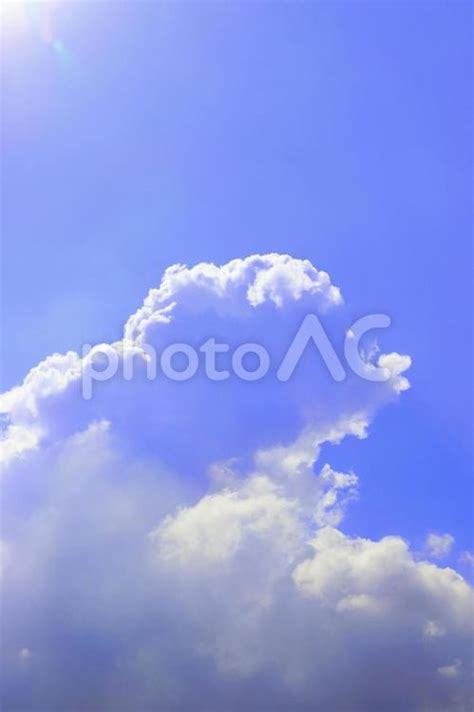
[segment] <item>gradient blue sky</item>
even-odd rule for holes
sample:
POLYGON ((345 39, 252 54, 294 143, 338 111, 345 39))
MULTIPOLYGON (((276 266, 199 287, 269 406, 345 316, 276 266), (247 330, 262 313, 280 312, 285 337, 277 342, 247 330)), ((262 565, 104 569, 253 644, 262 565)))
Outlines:
POLYGON ((19 383, 27 371, 47 354, 120 337, 122 324, 141 302, 148 288, 157 284, 164 268, 173 262, 224 261, 256 252, 286 252, 312 261, 341 286, 355 318, 371 311, 390 313, 394 322, 382 345, 412 355, 411 390, 377 417, 367 442, 346 441, 330 455, 334 467, 353 468, 361 478, 361 494, 346 518, 345 531, 374 537, 397 532, 419 546, 432 525, 456 538, 453 560, 471 545, 471 310, 471 22, 468 2, 134 3, 60 3, 51 17, 51 34, 45 33, 44 3, 33 4, 25 26, 9 12, 4 23, 2 236, 3 240, 3 387, 19 383))

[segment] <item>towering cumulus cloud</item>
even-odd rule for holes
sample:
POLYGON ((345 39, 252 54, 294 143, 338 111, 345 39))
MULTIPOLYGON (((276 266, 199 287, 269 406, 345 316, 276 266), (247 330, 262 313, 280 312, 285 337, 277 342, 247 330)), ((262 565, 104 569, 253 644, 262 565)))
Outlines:
POLYGON ((414 556, 404 539, 391 535, 376 541, 344 535, 344 515, 358 488, 357 474, 339 472, 320 457, 324 443, 338 444, 346 437, 365 438, 376 411, 408 389, 409 356, 379 353, 370 333, 360 344, 363 371, 385 368, 383 381, 366 380, 353 372, 344 360, 344 337, 351 326, 340 290, 309 262, 274 254, 235 260, 225 265, 172 266, 126 323, 122 340, 79 353, 54 354, 31 370, 22 384, 3 395, 1 584, 2 588, 2 690, 4 710, 240 711, 307 710, 364 712, 469 710, 472 590, 457 572, 414 556), (335 382, 315 343, 309 343, 288 380, 278 380, 278 368, 306 315, 317 315, 341 363, 345 376, 335 382), (257 354, 238 349, 245 343, 258 344, 269 358, 261 378, 251 378, 259 366, 257 354), (177 344, 186 344, 169 359, 178 378, 167 378, 165 354, 177 344), (192 353, 199 360, 188 377, 179 378, 191 367, 192 353), (94 373, 89 393, 84 394, 84 380, 94 373))

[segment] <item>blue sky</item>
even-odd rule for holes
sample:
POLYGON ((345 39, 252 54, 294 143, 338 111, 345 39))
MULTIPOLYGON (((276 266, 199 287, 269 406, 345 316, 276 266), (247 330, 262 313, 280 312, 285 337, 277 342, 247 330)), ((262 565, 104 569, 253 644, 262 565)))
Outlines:
POLYGON ((2 129, 3 391, 21 382, 27 371, 50 353, 80 350, 82 344, 120 339, 124 320, 140 306, 148 289, 159 284, 163 271, 173 263, 225 262, 256 253, 278 252, 309 260, 341 286, 350 318, 374 312, 389 313, 393 324, 379 340, 383 349, 411 355, 410 390, 376 417, 367 440, 346 439, 338 446, 323 444, 323 454, 337 470, 355 470, 361 482, 359 495, 346 514, 344 533, 377 539, 388 534, 401 535, 419 552, 428 532, 450 533, 456 541, 446 562, 456 567, 461 552, 472 548, 472 450, 471 439, 472 339, 471 253, 472 183, 471 9, 465 2, 372 2, 194 2, 58 3, 51 8, 43 3, 5 12, 2 80, 3 125, 2 129))

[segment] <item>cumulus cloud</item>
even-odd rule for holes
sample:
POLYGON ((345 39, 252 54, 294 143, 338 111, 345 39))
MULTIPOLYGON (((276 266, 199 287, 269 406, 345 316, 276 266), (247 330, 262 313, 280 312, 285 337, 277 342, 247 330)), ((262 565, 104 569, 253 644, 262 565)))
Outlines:
MULTIPOLYGON (((305 595, 316 598, 327 606, 345 610, 362 610, 375 615, 391 616, 398 614, 410 599, 418 598, 420 609, 419 613, 424 616, 434 613, 442 614, 443 620, 452 615, 451 626, 461 627, 469 615, 472 600, 470 588, 459 575, 450 569, 440 569, 427 562, 415 562, 405 541, 398 536, 388 536, 376 542, 364 539, 351 539, 332 527, 319 530, 311 543, 315 554, 298 565, 294 572, 295 583, 305 595), (454 593, 452 600, 448 603, 449 611, 443 610, 447 602, 446 591, 454 593), (396 586, 397 596, 392 595, 396 586)), ((431 618, 423 628, 433 635, 435 628, 431 618)), ((442 628, 436 623, 436 632, 442 628)), ((412 603, 411 612, 415 609, 412 603)))
MULTIPOLYGON (((327 425, 358 412, 369 419, 382 404, 394 398, 408 383, 401 373, 411 365, 408 357, 387 356, 390 377, 385 383, 367 383, 348 371, 346 380, 336 389, 324 363, 314 347, 305 353, 289 383, 279 383, 276 376, 279 365, 305 315, 341 311, 342 297, 326 273, 318 270, 308 262, 283 255, 266 255, 233 261, 221 267, 204 263, 190 269, 178 265, 167 270, 159 288, 150 290, 142 306, 128 319, 124 329, 124 341, 99 346, 83 357, 72 352, 50 356, 30 371, 22 384, 3 396, 0 405, 11 426, 3 443, 4 459, 12 459, 19 450, 15 443, 15 432, 29 433, 29 438, 23 437, 23 451, 41 440, 46 444, 83 430, 94 419, 112 419, 115 430, 139 451, 161 443, 160 453, 166 464, 183 472, 191 466, 204 471, 211 462, 231 456, 249 455, 260 447, 274 443, 290 443, 308 425, 327 425), (154 348, 160 354, 168 345, 183 342, 197 349, 211 336, 229 345, 231 350, 246 342, 255 342, 263 345, 272 357, 270 374, 257 383, 247 384, 235 378, 220 382, 210 382, 201 371, 184 388, 159 374, 153 382, 146 380, 147 366, 145 344, 154 348), (117 375, 109 381, 95 384, 94 397, 89 403, 80 398, 83 371, 96 359, 100 360, 100 349, 115 352, 119 363, 117 375), (183 442, 182 431, 191 432, 193 441, 189 448, 183 442), (127 366, 134 371, 132 384, 123 376, 127 366)), ((331 316, 325 323, 326 329, 340 339, 343 314, 331 316)), ((231 356, 222 354, 225 367, 231 356)), ((368 360, 366 368, 375 368, 368 360)))
MULTIPOLYGON (((389 535, 377 541, 349 536, 342 531, 346 511, 359 492, 356 472, 340 472, 322 457, 324 443, 339 444, 345 437, 366 438, 377 410, 406 390, 409 358, 398 354, 372 354, 366 364, 390 370, 386 383, 367 382, 349 373, 341 384, 331 380, 316 353, 306 353, 290 381, 281 384, 271 374, 259 383, 211 382, 199 376, 185 383, 147 380, 144 343, 161 349, 178 340, 198 346, 213 334, 233 346, 248 340, 264 343, 276 365, 306 312, 319 314, 333 336, 347 331, 341 294, 327 275, 306 261, 277 254, 232 261, 226 265, 173 266, 125 325, 125 337, 139 366, 131 382, 119 376, 99 385, 90 402, 81 398, 82 355, 51 355, 1 400, 6 420, 2 504, 2 689, 4 709, 146 710, 346 710, 350 712, 468 710, 471 706, 469 677, 472 590, 457 572, 416 558, 403 538, 389 535)), ((123 362, 127 357, 122 342, 110 345, 123 362)))
POLYGON ((167 269, 159 288, 151 289, 141 309, 129 318, 125 327, 125 338, 133 342, 146 340, 149 326, 158 323, 169 323, 184 311, 199 313, 209 308, 227 316, 249 314, 253 308, 269 303, 281 308, 298 301, 304 296, 310 296, 313 309, 323 311, 342 303, 342 297, 339 288, 333 285, 327 273, 316 269, 308 260, 295 259, 287 255, 269 254, 252 256, 245 259, 236 259, 220 267, 213 264, 201 263, 189 269, 183 265, 175 265, 167 269))

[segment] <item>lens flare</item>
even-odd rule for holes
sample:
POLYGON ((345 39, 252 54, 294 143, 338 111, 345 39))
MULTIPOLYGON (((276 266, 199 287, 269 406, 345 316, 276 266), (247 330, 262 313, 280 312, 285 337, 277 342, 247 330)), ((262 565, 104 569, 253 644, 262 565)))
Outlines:
POLYGON ((32 43, 40 43, 47 46, 55 57, 57 65, 62 75, 66 78, 74 74, 75 61, 73 55, 67 46, 58 28, 58 11, 66 5, 61 1, 48 1, 24 2, 20 0, 0 0, 2 39, 13 48, 32 43))

